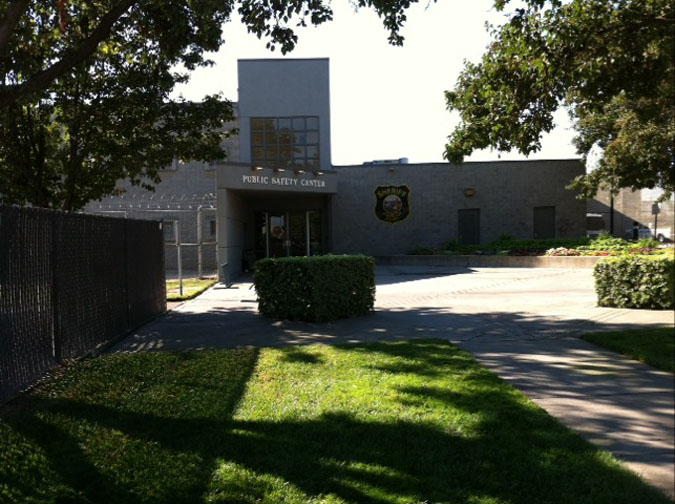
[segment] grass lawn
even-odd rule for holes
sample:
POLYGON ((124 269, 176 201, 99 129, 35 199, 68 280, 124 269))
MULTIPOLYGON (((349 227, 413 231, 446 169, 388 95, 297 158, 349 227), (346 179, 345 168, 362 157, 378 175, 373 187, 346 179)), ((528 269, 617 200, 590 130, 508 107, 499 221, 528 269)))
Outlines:
POLYGON ((180 301, 192 299, 197 296, 216 283, 215 280, 206 279, 204 280, 183 280, 183 295, 181 296, 179 292, 179 280, 170 280, 166 281, 167 295, 167 301, 180 301))
POLYGON ((666 497, 621 467, 609 453, 599 450, 559 424, 520 393, 445 341, 415 341, 410 342, 181 353, 125 354, 98 357, 79 364, 3 411, 0 417, 0 502, 213 503, 325 503, 469 503, 473 504, 572 503, 668 503, 666 497))
POLYGON ((594 344, 622 354, 662 370, 675 372, 675 329, 671 327, 663 328, 587 334, 581 337, 594 344))

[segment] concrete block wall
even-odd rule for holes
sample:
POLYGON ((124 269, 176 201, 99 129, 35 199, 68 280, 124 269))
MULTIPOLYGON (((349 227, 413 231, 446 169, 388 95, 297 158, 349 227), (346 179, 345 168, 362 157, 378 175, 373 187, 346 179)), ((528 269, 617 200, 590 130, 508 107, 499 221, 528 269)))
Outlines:
MULTIPOLYGON (((119 216, 131 218, 170 221, 177 220, 181 223, 181 243, 196 243, 198 238, 197 223, 197 208, 202 205, 202 242, 216 242, 215 224, 216 218, 215 204, 216 200, 216 169, 226 161, 220 160, 214 163, 207 163, 192 161, 183 163, 178 161, 159 172, 160 181, 153 191, 134 186, 127 182, 120 182, 117 187, 124 191, 122 196, 105 198, 100 201, 92 202, 85 207, 85 212, 119 216)), ((196 271, 198 267, 198 254, 196 246, 183 246, 181 250, 183 269, 196 271)), ((203 270, 216 271, 218 264, 217 260, 216 245, 204 245, 202 255, 203 270)), ((227 153, 227 161, 239 162, 239 143, 237 135, 225 139, 221 145, 227 153)), ((166 235, 165 258, 166 269, 177 270, 177 252, 171 236, 166 235)), ((225 125, 223 129, 228 130, 236 127, 236 121, 225 125)), ((235 117, 238 112, 235 105, 235 117)))
POLYGON ((556 237, 584 236, 586 203, 575 198, 575 194, 565 188, 574 177, 584 170, 579 160, 553 160, 548 161, 527 161, 467 163, 459 167, 443 163, 407 165, 349 166, 337 167, 339 190, 334 202, 333 227, 333 242, 336 253, 366 253, 376 255, 402 254, 417 246, 439 247, 449 240, 458 238, 458 209, 480 208, 480 243, 488 243, 502 234, 509 234, 516 238, 533 238, 533 208, 540 206, 556 206, 556 237), (376 200, 374 192, 378 185, 407 185, 410 189, 410 214, 404 221, 392 224, 379 220, 374 213, 376 200), (469 188, 475 191, 474 197, 466 197, 464 191, 469 188))
MULTIPOLYGON (((633 223, 638 222, 640 227, 653 229, 654 221, 654 215, 652 215, 652 206, 657 198, 658 191, 644 190, 634 191, 628 188, 624 188, 614 197, 614 235, 623 238, 632 238, 633 223)), ((659 203, 660 212, 657 221, 657 228, 670 230, 669 235, 664 237, 671 240, 675 239, 675 200, 672 196, 671 199, 659 203)), ((600 191, 593 200, 588 202, 588 212, 602 215, 605 225, 605 229, 610 230, 610 194, 606 191, 600 191)))
POLYGON ((227 282, 233 280, 240 273, 244 248, 246 244, 247 208, 242 196, 236 192, 225 188, 218 188, 218 206, 219 210, 218 227, 218 273, 220 281, 227 282))
MULTIPOLYGON (((210 204, 215 206, 215 169, 207 168, 200 162, 184 163, 179 163, 177 168, 160 172, 161 182, 155 186, 155 191, 151 191, 125 183, 119 185, 126 191, 122 196, 106 198, 98 202, 92 202, 85 208, 85 212, 124 216, 131 218, 170 221, 178 220, 180 223, 182 243, 197 243, 197 208, 202 205, 202 241, 216 242, 216 234, 211 234, 212 226, 209 221, 217 219, 215 209, 209 209, 210 204)), ((197 247, 187 246, 181 249, 183 268, 196 271, 198 266, 197 247)), ((203 247, 203 268, 215 271, 217 266, 215 249, 215 245, 203 247)), ((177 260, 176 247, 167 243, 165 250, 165 259, 166 269, 177 270, 177 260)), ((166 239, 172 242, 173 238, 167 235, 166 239)))

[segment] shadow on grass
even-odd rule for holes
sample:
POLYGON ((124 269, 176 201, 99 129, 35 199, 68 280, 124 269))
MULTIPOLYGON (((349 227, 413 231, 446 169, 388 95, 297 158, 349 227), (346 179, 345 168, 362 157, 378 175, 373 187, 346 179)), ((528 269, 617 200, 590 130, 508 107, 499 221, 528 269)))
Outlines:
MULTIPOLYGON (((28 471, 18 471, 8 483, 34 499, 47 494, 56 502, 101 502, 120 503, 153 502, 198 502, 208 498, 215 502, 307 502, 314 496, 332 494, 346 502, 365 503, 410 502, 561 502, 591 503, 667 502, 660 494, 614 464, 590 444, 575 436, 487 371, 473 364, 469 356, 441 342, 414 342, 398 345, 376 344, 338 347, 342 351, 364 354, 371 360, 389 360, 384 372, 428 377, 434 373, 455 373, 467 384, 466 393, 431 387, 399 387, 399 401, 413 403, 440 402, 433 418, 370 417, 361 411, 334 410, 308 419, 284 416, 279 419, 256 420, 233 418, 233 413, 256 366, 256 356, 219 380, 216 370, 203 382, 196 378, 183 390, 172 391, 149 382, 135 392, 143 404, 125 401, 117 383, 111 383, 105 401, 91 401, 67 391, 35 398, 4 420, 11 429, 38 446, 53 477, 32 479, 28 471), (443 421, 444 415, 453 415, 453 420, 443 421), (172 393, 182 401, 170 400, 172 393)), ((296 349, 288 352, 291 362, 321 363, 296 349)), ((141 364, 134 370, 149 379, 141 364)), ((118 357, 121 372, 125 372, 124 357, 118 357)))
POLYGON ((599 347, 605 348, 622 354, 632 359, 638 360, 658 369, 675 374, 675 333, 673 327, 661 327, 663 328, 645 329, 604 333, 593 333, 582 335, 583 339, 599 347))
POLYGON ((0 502, 108 502, 112 503, 161 502, 196 502, 210 481, 214 461, 208 453, 222 426, 231 418, 257 362, 258 350, 249 349, 223 352, 184 353, 104 357, 83 362, 67 371, 60 379, 49 383, 3 408, 0 420, 0 502))
MULTIPOLYGON (((592 394, 609 409, 625 407, 626 390, 648 390, 655 393, 641 395, 641 409, 658 425, 672 426, 672 380, 653 370, 636 368, 635 363, 606 356, 595 347, 575 340, 561 338, 589 331, 625 330, 628 325, 611 319, 607 320, 562 319, 523 312, 491 312, 461 313, 450 308, 426 307, 380 310, 373 315, 323 324, 268 320, 249 308, 214 308, 205 313, 177 313, 154 322, 121 343, 113 350, 139 352, 177 349, 232 348, 251 345, 262 347, 294 345, 298 349, 309 343, 338 344, 360 342, 395 341, 436 338, 456 341, 480 355, 483 363, 508 375, 519 377, 515 385, 522 390, 544 390, 549 395, 572 398, 592 394), (504 343, 481 353, 482 344, 500 341, 504 343), (533 356, 524 360, 523 355, 533 356)), ((407 371, 434 378, 442 367, 444 357, 431 353, 427 359, 440 365, 433 366, 414 360, 398 363, 393 370, 390 362, 370 362, 371 368, 382 371, 396 372, 407 371)), ((586 424, 591 432, 612 432, 636 427, 635 419, 629 417, 618 425, 614 417, 589 419, 586 424)), ((628 435, 617 444, 609 435, 607 448, 621 453, 642 451, 641 441, 628 435)), ((671 448, 666 445, 664 458, 671 448)))
POLYGON ((284 352, 282 359, 285 362, 297 363, 316 364, 322 363, 324 359, 320 356, 306 351, 304 347, 291 347, 284 352))

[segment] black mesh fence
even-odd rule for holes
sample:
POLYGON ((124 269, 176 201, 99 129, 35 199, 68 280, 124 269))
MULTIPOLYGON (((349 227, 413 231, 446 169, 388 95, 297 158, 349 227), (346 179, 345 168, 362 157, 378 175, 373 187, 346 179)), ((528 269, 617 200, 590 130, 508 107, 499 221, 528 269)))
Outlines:
POLYGON ((130 327, 136 327, 156 315, 166 310, 166 290, 164 260, 164 238, 157 221, 126 221, 134 223, 134 228, 127 226, 126 239, 127 269, 126 273, 128 298, 128 323, 130 327), (149 235, 153 239, 148 239, 149 235), (158 258, 162 258, 161 262, 158 258))
POLYGON ((32 383, 56 363, 53 348, 54 318, 52 233, 53 229, 53 219, 51 214, 30 209, 22 210, 3 207, 0 211, 0 403, 8 400, 24 387, 32 383))
POLYGON ((81 356, 122 335, 166 309, 163 233, 158 222, 130 220, 79 214, 66 214, 44 210, 0 206, 0 403, 15 397, 21 390, 33 383, 55 364, 81 356))

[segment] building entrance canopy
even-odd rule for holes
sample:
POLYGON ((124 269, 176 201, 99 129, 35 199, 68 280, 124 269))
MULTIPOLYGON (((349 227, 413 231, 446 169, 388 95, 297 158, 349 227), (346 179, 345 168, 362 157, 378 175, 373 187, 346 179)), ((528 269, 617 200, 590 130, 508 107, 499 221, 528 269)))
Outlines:
POLYGON ((232 277, 242 270, 250 270, 255 261, 267 257, 303 256, 316 255, 330 251, 330 217, 333 197, 337 190, 337 173, 329 172, 260 168, 244 165, 231 164, 218 167, 217 178, 219 259, 221 267, 228 269, 224 276, 232 277))
POLYGON ((301 193, 310 193, 333 194, 337 192, 337 174, 334 172, 274 169, 237 164, 226 164, 218 168, 218 188, 244 190, 296 192, 301 193))

